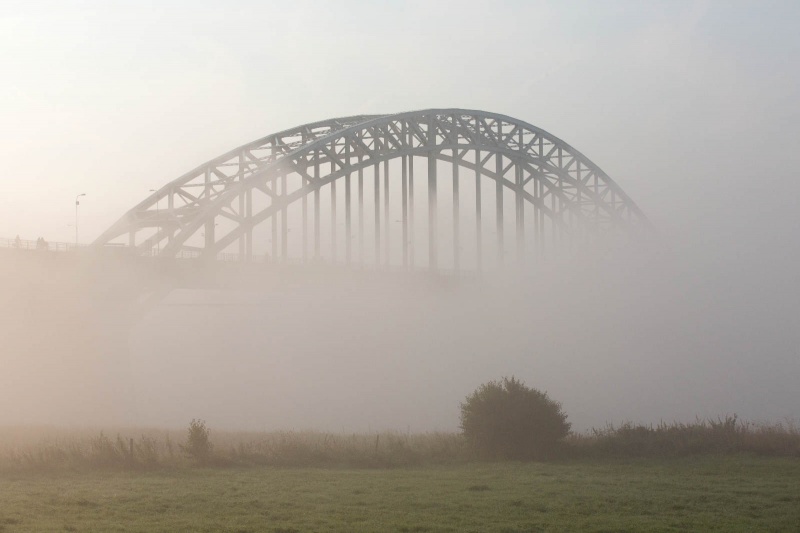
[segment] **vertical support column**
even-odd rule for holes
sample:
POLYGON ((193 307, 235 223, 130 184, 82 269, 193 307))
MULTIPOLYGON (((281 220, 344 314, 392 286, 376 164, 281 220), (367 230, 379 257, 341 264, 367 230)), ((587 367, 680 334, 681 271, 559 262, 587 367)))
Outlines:
POLYGON ((476 203, 476 270, 480 272, 482 269, 483 258, 482 245, 482 228, 481 181, 481 171, 482 167, 481 154, 480 150, 475 150, 476 179, 475 181, 476 187, 475 193, 476 203))
MULTIPOLYGON (((525 261, 525 209, 524 186, 524 172, 523 163, 524 159, 520 158, 515 161, 515 177, 516 193, 515 197, 516 201, 516 229, 517 251, 517 261, 519 265, 523 265, 525 261)), ((522 129, 519 129, 517 142, 519 147, 524 146, 524 141, 522 129)))
POLYGON ((375 162, 374 167, 374 218, 375 262, 376 267, 380 265, 380 186, 380 164, 375 162))
POLYGON ((562 202, 557 196, 551 192, 551 210, 553 214, 551 222, 552 232, 552 247, 555 251, 560 248, 561 233, 560 222, 562 222, 562 202))
MULTIPOLYGON (((271 217, 271 262, 278 262, 278 210, 273 208, 273 211, 271 217)), ((271 189, 273 193, 272 202, 272 206, 275 207, 279 206, 280 198, 278 188, 278 179, 274 178, 271 185, 271 189)))
MULTIPOLYGON (((239 153, 238 160, 238 170, 237 174, 239 191, 238 204, 238 214, 240 218, 240 223, 245 224, 247 222, 245 210, 246 210, 245 202, 244 173, 244 155, 243 150, 239 153)), ((246 232, 243 232, 238 239, 238 253, 240 261, 245 261, 249 258, 246 257, 246 232)))
POLYGON ((534 256, 537 261, 540 259, 541 253, 541 242, 540 219, 540 210, 541 212, 540 203, 540 177, 538 174, 534 176, 533 189, 534 202, 533 207, 534 218, 533 227, 533 233, 535 244, 534 256))
POLYGON ((248 189, 246 192, 246 219, 247 223, 246 238, 246 249, 245 251, 248 261, 251 261, 253 257, 253 236, 252 215, 252 189, 248 189))
POLYGON ((402 200, 402 255, 403 267, 408 268, 408 182, 408 156, 401 156, 401 178, 402 200))
MULTIPOLYGON (((541 257, 543 260, 546 250, 545 227, 545 214, 543 209, 539 208, 538 211, 539 219, 538 223, 539 233, 537 237, 541 257)), ((538 192, 537 199, 540 206, 544 207, 544 183, 542 178, 538 180, 538 192)))
MULTIPOLYGON (((208 219, 205 224, 205 249, 209 250, 213 249, 215 241, 214 229, 215 227, 215 218, 208 219)), ((204 179, 204 198, 207 205, 211 202, 211 192, 212 190, 210 180, 210 170, 207 166, 205 170, 204 179)), ((212 261, 215 258, 211 257, 212 261)))
POLYGON ((520 265, 524 262, 525 248, 524 217, 524 211, 525 205, 523 193, 523 169, 519 162, 516 162, 514 166, 515 172, 515 183, 516 187, 515 194, 516 226, 516 249, 517 261, 520 265))
MULTIPOLYGON (((171 220, 172 214, 174 211, 174 191, 171 187, 168 196, 168 211, 167 216, 168 220, 171 220)), ((171 244, 174 232, 174 230, 168 227, 167 232, 167 245, 171 244)))
POLYGON ((454 271, 458 272, 460 265, 460 203, 459 180, 459 157, 458 148, 453 148, 453 176, 453 236, 454 258, 454 271))
POLYGON ((504 250, 504 231, 503 208, 503 157, 499 152, 495 154, 496 162, 496 222, 497 244, 498 264, 501 265, 504 263, 505 248, 504 250))
MULTIPOLYGON (((435 271, 438 267, 438 239, 437 186, 437 161, 434 149, 430 149, 428 156, 428 229, 429 259, 429 268, 435 271)), ((434 135, 431 130, 428 135, 434 135)))
POLYGON ((415 215, 414 192, 414 155, 409 155, 408 172, 408 197, 409 217, 408 221, 409 231, 409 266, 413 268, 415 261, 415 215))
MULTIPOLYGON (((205 248, 208 250, 213 249, 215 241, 215 219, 212 218, 206 222, 205 229, 205 248)), ((215 257, 209 256, 212 261, 215 257)))
POLYGON ((563 192, 563 186, 562 179, 559 175, 557 186, 557 190, 558 194, 551 193, 551 209, 553 214, 551 222, 552 224, 552 240, 554 249, 560 249, 561 243, 563 239, 563 230, 560 225, 564 223, 563 216, 563 211, 565 207, 560 196, 563 192))
MULTIPOLYGON (((405 155, 401 157, 401 206, 402 244, 402 264, 404 269, 408 269, 409 264, 408 249, 408 160, 409 156, 405 155)), ((411 148, 409 129, 407 121, 403 121, 401 127, 401 142, 403 147, 407 150, 411 148)))
POLYGON ((306 177, 307 171, 307 165, 301 178, 303 187, 303 193, 301 201, 302 207, 302 259, 303 263, 307 263, 308 255, 308 201, 309 183, 306 177))
POLYGON ((578 214, 574 216, 575 221, 573 218, 573 214, 571 212, 570 231, 570 252, 572 250, 576 240, 581 244, 582 234, 584 228, 583 203, 582 173, 579 163, 576 167, 576 197, 575 206, 578 214))
POLYGON ((437 209, 438 205, 437 192, 437 162, 435 148, 436 150, 436 118, 434 114, 429 114, 428 119, 427 137, 428 159, 428 240, 429 249, 428 260, 430 269, 435 271, 438 267, 438 216, 437 209))
MULTIPOLYGON (((238 212, 242 225, 247 223, 245 212, 245 193, 242 185, 239 185, 240 191, 238 201, 238 212)), ((247 261, 246 252, 246 232, 243 232, 238 239, 238 259, 243 262, 247 261)))
POLYGON ((388 159, 384 161, 384 264, 388 267, 390 260, 390 233, 391 229, 390 210, 389 167, 389 161, 388 159))
MULTIPOLYGON (((345 176, 345 261, 348 266, 351 262, 352 244, 351 217, 351 174, 349 170, 348 171, 345 176)), ((345 163, 349 169, 350 167, 350 138, 345 138, 345 163)))
POLYGON ((358 160, 359 165, 358 176, 358 197, 359 209, 358 207, 359 215, 359 261, 363 267, 364 259, 364 202, 363 204, 364 196, 364 182, 362 162, 363 162, 363 156, 359 155, 358 160))
POLYGON ((612 231, 618 227, 618 218, 616 193, 614 188, 609 187, 610 191, 610 200, 612 208, 612 212, 611 225, 612 231))
POLYGON ((314 159, 314 178, 315 182, 314 197, 315 198, 314 207, 314 258, 317 262, 321 259, 320 254, 321 245, 320 224, 320 187, 319 183, 320 177, 320 172, 319 159, 320 155, 318 150, 316 150, 313 155, 314 159))
MULTIPOLYGON (((564 179, 559 172, 558 183, 558 190, 562 195, 564 192, 564 179)), ((539 139, 539 157, 544 156, 544 139, 540 134, 539 139)), ((559 199, 559 204, 562 210, 565 208, 569 211, 569 207, 566 205, 559 199)), ((541 178, 541 174, 537 171, 533 178, 538 182, 541 178)), ((537 214, 538 211, 534 211, 534 220, 537 225, 539 222, 539 218, 537 214)), ((539 250, 539 239, 536 237, 536 253, 538 258, 539 250)), ((559 219, 564 222, 563 210, 559 215, 559 219)), ((571 217, 572 213, 567 213, 567 217, 571 217)), ((534 233, 535 237, 539 233, 534 233)), ((533 186, 536 186, 535 182, 533 186)))
POLYGON ((337 203, 336 184, 336 180, 332 180, 330 183, 331 205, 331 251, 332 255, 331 262, 335 264, 337 257, 337 233, 336 229, 337 225, 337 203))
POLYGON ((288 178, 286 174, 281 177, 281 199, 282 203, 281 216, 281 250, 282 260, 285 261, 288 259, 288 204, 287 200, 288 196, 288 189, 287 182, 288 178))

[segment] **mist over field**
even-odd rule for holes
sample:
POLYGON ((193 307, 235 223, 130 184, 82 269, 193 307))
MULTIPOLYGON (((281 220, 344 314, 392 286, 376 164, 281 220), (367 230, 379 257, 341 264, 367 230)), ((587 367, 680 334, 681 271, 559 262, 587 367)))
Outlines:
MULTIPOLYGON (((16 318, 22 329, 7 320, 5 337, 27 348, 6 359, 2 385, 3 423, 180 427, 193 417, 202 417, 214 428, 259 430, 306 429, 353 432, 385 430, 420 431, 458 429, 458 404, 481 382, 513 374, 562 402, 576 431, 621 422, 686 421, 729 414, 756 420, 795 419, 800 401, 795 384, 800 376, 797 291, 793 270, 780 259, 787 250, 761 238, 747 241, 738 233, 735 247, 723 247, 721 231, 714 247, 662 237, 642 249, 589 248, 522 271, 513 269, 458 279, 423 274, 318 272, 298 276, 265 270, 266 284, 231 290, 175 290, 144 317, 131 319, 123 306, 91 308, 104 301, 91 288, 97 281, 85 267, 42 286, 43 271, 26 268, 8 275, 21 286, 12 305, 30 301, 25 287, 34 288, 33 314, 16 318), (752 257, 741 252, 758 249, 752 257)), ((120 280, 136 276, 136 272, 122 272, 120 280)))
POLYGON ((592 258, 581 264, 559 263, 542 274, 519 274, 460 285, 440 285, 433 281, 412 283, 354 282, 292 287, 261 294, 177 294, 136 327, 130 347, 136 423, 179 424, 191 414, 200 413, 214 426, 255 429, 315 429, 337 431, 457 429, 459 402, 481 382, 513 374, 562 401, 576 430, 621 421, 690 421, 697 417, 733 414, 752 419, 772 420, 795 416, 799 401, 795 385, 799 374, 796 297, 777 280, 756 285, 736 282, 740 273, 704 272, 673 254, 662 252, 623 258, 592 258), (243 302, 243 306, 180 306, 186 302, 243 302), (167 322, 174 330, 160 329, 167 322))
POLYGON ((43 3, 0 16, 0 58, 11 82, 0 85, 0 156, 6 163, 0 207, 0 237, 90 242, 152 190, 235 146, 293 126, 337 116, 398 112, 444 106, 501 113, 544 128, 584 153, 626 191, 658 230, 643 246, 616 247, 600 242, 551 258, 548 263, 460 278, 319 272, 294 276, 271 270, 259 284, 244 279, 231 290, 177 288, 141 318, 124 305, 138 282, 160 271, 77 258, 0 255, 0 425, 145 426, 180 428, 199 416, 215 429, 307 429, 348 432, 458 430, 459 403, 482 382, 513 375, 562 403, 576 431, 627 421, 656 423, 736 414, 745 419, 777 421, 800 418, 800 215, 797 208, 800 195, 800 105, 796 3, 787 2, 631 2, 573 7, 531 2, 393 3, 336 8, 307 3, 249 5, 230 11, 201 2, 186 25, 187 4, 158 8, 43 3), (491 44, 476 39, 475 21, 503 30, 491 44))

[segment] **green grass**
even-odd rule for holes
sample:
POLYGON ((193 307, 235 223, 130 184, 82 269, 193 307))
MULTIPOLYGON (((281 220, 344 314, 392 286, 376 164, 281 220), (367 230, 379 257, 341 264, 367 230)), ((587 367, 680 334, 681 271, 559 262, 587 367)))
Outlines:
POLYGON ((20 472, 3 474, 0 480, 0 531, 226 531, 230 532, 349 531, 607 531, 800 531, 800 459, 733 455, 627 461, 579 461, 563 463, 505 463, 385 469, 299 469, 266 467, 162 470, 147 472, 98 470, 52 473, 20 472))

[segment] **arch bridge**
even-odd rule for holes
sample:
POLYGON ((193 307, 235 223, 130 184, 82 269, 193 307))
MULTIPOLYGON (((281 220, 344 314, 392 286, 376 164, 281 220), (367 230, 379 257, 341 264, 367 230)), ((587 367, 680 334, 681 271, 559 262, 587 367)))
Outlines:
POLYGON ((389 115, 365 115, 333 119, 300 126, 259 139, 211 160, 167 184, 135 206, 95 241, 94 246, 125 245, 140 255, 216 258, 221 254, 243 261, 346 263, 382 267, 478 270, 535 258, 601 234, 625 238, 645 236, 653 229, 643 213, 616 183, 580 152, 550 133, 515 118, 487 112, 455 109, 433 109, 389 115))

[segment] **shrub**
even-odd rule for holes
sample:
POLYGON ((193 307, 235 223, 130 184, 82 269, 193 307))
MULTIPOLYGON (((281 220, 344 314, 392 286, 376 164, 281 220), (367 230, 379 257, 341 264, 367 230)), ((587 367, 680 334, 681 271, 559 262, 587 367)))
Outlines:
POLYGON ((619 426, 608 425, 605 429, 594 429, 589 433, 581 435, 572 435, 568 443, 574 456, 601 457, 668 457, 710 454, 749 453, 770 456, 800 456, 800 433, 795 424, 758 424, 739 420, 737 415, 714 419, 698 419, 692 423, 661 423, 655 426, 627 422, 619 426))
POLYGON ((206 426, 205 421, 198 419, 193 419, 190 423, 186 443, 180 447, 188 457, 195 460, 200 463, 207 463, 211 457, 212 447, 209 437, 210 430, 206 426))
POLYGON ((528 460, 550 457, 556 451, 559 441, 569 433, 570 425, 560 403, 552 400, 545 393, 525 386, 523 382, 513 377, 483 384, 461 404, 461 428, 465 437, 481 457, 492 459, 511 459, 528 460))

